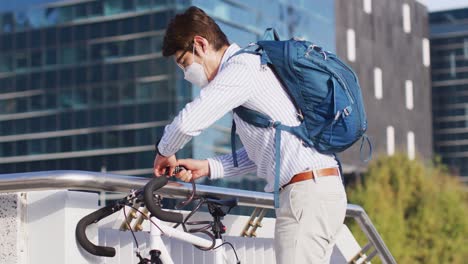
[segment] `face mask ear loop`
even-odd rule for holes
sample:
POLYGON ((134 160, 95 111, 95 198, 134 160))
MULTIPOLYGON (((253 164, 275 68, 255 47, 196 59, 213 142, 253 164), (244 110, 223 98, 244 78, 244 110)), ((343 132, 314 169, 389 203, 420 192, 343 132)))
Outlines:
MULTIPOLYGON (((192 52, 193 60, 192 65, 195 61, 195 53, 194 55, 195 49, 195 41, 192 45, 192 52)), ((184 72, 187 70, 188 66, 184 68, 184 72)))
MULTIPOLYGON (((202 63, 199 65, 202 65, 205 75, 208 76, 208 75, 204 66, 204 56, 202 59, 202 63)), ((195 53, 194 55, 195 49, 195 42, 194 40, 192 53, 193 55, 193 62, 195 62, 195 53)))
POLYGON ((195 63, 195 53, 194 55, 195 49, 195 42, 193 44, 192 53, 194 60, 195 63))
MULTIPOLYGON (((193 58, 193 62, 195 62, 195 42, 194 40, 192 52, 193 58)), ((202 58, 202 62, 201 64, 203 67, 204 63, 204 58, 202 58)))

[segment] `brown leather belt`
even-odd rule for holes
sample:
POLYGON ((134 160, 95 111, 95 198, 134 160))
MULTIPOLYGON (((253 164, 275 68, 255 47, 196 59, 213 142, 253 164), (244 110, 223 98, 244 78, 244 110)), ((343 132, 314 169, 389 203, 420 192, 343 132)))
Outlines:
POLYGON ((318 177, 333 176, 339 176, 340 172, 338 168, 323 168, 325 169, 320 169, 316 171, 315 170, 316 174, 312 171, 303 172, 295 175, 293 177, 287 184, 283 185, 280 189, 284 189, 287 186, 294 183, 302 181, 307 180, 313 179, 318 177))

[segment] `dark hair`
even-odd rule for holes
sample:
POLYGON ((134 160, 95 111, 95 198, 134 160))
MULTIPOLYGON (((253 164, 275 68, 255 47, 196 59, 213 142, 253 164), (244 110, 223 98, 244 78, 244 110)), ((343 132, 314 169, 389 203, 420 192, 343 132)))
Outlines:
POLYGON ((203 10, 194 6, 190 6, 184 13, 176 15, 170 22, 167 27, 163 42, 162 54, 166 57, 174 55, 179 50, 185 50, 192 49, 193 39, 196 35, 203 37, 211 44, 216 51, 229 44, 228 40, 226 36, 212 18, 206 14, 203 10))

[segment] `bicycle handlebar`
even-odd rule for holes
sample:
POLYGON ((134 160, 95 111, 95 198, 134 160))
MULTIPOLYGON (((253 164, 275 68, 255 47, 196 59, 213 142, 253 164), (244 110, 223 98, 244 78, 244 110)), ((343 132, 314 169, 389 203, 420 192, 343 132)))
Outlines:
MULTIPOLYGON (((134 197, 136 192, 136 196, 141 197, 141 188, 131 195, 124 198, 110 205, 106 206, 91 213, 80 220, 76 226, 75 235, 78 242, 87 252, 97 256, 114 257, 116 253, 115 249, 111 247, 99 246, 92 243, 86 236, 86 228, 90 225, 98 222, 102 219, 118 211, 122 208, 134 197)), ((145 205, 151 214, 157 218, 163 221, 177 223, 183 223, 183 214, 174 212, 163 211, 158 202, 154 201, 153 193, 167 184, 168 180, 167 176, 160 176, 152 179, 147 183, 143 189, 143 197, 145 205)), ((175 172, 176 173, 186 168, 177 166, 175 172)))
POLYGON ((114 257, 116 253, 115 249, 111 247, 98 246, 89 241, 86 235, 86 228, 91 224, 96 223, 102 219, 114 213, 119 210, 118 205, 111 205, 102 208, 86 216, 79 221, 76 227, 75 234, 77 240, 82 247, 88 252, 94 255, 101 256, 110 257, 114 257))
POLYGON ((143 194, 145 206, 152 215, 159 219, 163 221, 177 223, 183 223, 183 215, 180 213, 163 211, 159 204, 154 201, 153 193, 167 184, 168 178, 163 176, 154 178, 147 183, 144 188, 144 194, 143 194))

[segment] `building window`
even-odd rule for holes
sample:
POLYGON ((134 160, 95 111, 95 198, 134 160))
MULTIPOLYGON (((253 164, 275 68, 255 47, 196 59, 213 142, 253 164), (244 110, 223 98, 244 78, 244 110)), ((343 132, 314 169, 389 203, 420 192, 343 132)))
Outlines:
POLYGON ((370 14, 371 14, 372 10, 372 0, 363 0, 363 8, 365 13, 370 14))
POLYGON ((16 56, 16 69, 19 70, 24 70, 28 68, 28 55, 27 57, 26 53, 17 53, 16 56))
POLYGON ((407 135, 407 147, 408 157, 410 160, 414 160, 415 158, 415 137, 413 132, 411 130, 407 135))
POLYGON ((355 35, 355 31, 352 29, 348 29, 347 32, 347 50, 348 60, 352 62, 354 62, 356 59, 356 48, 355 35))
POLYGON ((383 95, 383 86, 382 75, 382 71, 380 68, 376 67, 375 69, 374 67, 374 85, 375 97, 378 99, 382 99, 383 95))
POLYGON ((40 67, 42 64, 42 54, 44 54, 40 51, 33 51, 31 54, 31 66, 34 67, 40 67))
POLYGON ((5 33, 8 33, 13 31, 15 22, 14 21, 14 16, 12 12, 8 13, 4 13, 2 16, 0 27, 1 31, 5 33))
POLYGON ((468 59, 468 39, 464 39, 464 43, 463 50, 464 58, 467 59, 468 59))
POLYGON ((413 82, 410 80, 406 80, 405 83, 406 104, 406 108, 410 110, 412 110, 414 106, 413 91, 413 82))
POLYGON ((388 126, 386 130, 387 134, 387 154, 390 156, 394 155, 395 151, 395 136, 394 127, 392 126, 388 126))
POLYGON ((402 5, 403 21, 403 28, 405 33, 410 33, 411 31, 411 24, 410 9, 409 5, 406 3, 402 5))
POLYGON ((0 72, 8 72, 13 70, 13 60, 11 56, 7 55, 4 55, 0 57, 0 72))
POLYGON ((152 4, 150 0, 137 0, 136 3, 136 9, 139 10, 146 10, 150 8, 152 4))
POLYGON ((456 77, 456 56, 455 52, 451 52, 453 53, 450 53, 449 57, 450 67, 450 73, 451 77, 456 77))
POLYGON ((53 65, 57 63, 57 53, 56 55, 57 49, 53 48, 50 49, 47 49, 46 53, 45 54, 45 61, 47 65, 53 65))
POLYGON ((428 39, 427 38, 423 38, 422 43, 423 61, 423 65, 427 67, 431 66, 430 65, 430 44, 428 39))
POLYGON ((124 11, 124 2, 121 0, 105 0, 104 3, 104 13, 105 15, 109 15, 121 13, 124 11))

